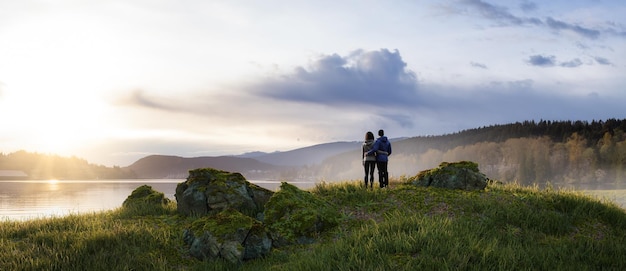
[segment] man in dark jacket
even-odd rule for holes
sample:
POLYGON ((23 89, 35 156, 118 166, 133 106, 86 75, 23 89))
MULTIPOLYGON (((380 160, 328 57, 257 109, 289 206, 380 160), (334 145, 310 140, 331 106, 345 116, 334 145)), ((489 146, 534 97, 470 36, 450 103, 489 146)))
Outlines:
POLYGON ((389 183, 387 167, 388 163, 388 157, 392 152, 391 144, 385 135, 382 129, 378 131, 379 137, 374 144, 371 150, 367 154, 376 153, 376 162, 378 171, 380 188, 387 187, 389 183))

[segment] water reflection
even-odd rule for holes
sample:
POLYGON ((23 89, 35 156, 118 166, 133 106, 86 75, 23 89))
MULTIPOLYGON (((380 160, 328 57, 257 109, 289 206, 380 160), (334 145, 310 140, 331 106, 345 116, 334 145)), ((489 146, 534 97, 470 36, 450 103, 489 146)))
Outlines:
MULTIPOLYGON (((81 213, 112 209, 119 207, 128 195, 140 184, 130 183, 74 182, 54 181, 42 181, 38 182, 0 182, 1 191, 0 210, 2 210, 2 218, 15 219, 25 219, 37 217, 45 217, 57 215, 66 215, 72 213, 81 213)), ((166 188, 162 192, 172 194, 172 186, 175 190, 175 183, 171 183, 169 188, 166 184, 166 188)))
MULTIPOLYGON (((154 190, 164 193, 166 197, 175 200, 175 191, 177 184, 185 181, 178 179, 172 180, 151 179, 147 180, 116 180, 94 181, 59 181, 55 180, 37 181, 0 181, 0 220, 22 220, 79 213, 87 213, 118 208, 133 190, 142 185, 150 185, 154 190)), ((260 186, 275 191, 279 188, 281 182, 273 181, 250 181, 260 186)), ((302 189, 307 189, 314 186, 314 182, 296 182, 292 183, 302 189)))

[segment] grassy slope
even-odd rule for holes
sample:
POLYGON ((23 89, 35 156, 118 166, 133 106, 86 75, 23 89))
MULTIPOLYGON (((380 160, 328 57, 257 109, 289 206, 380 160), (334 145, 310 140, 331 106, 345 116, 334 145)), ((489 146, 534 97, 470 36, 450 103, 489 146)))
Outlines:
POLYGON ((19 222, 0 222, 0 270, 26 270, 37 269, 60 270, 267 270, 510 270, 626 270, 626 212, 614 204, 590 198, 578 192, 509 185, 488 186, 486 191, 470 192, 416 187, 400 184, 392 184, 392 189, 364 190, 358 181, 333 185, 319 185, 310 191, 319 197, 335 203, 343 215, 342 222, 338 227, 321 235, 315 244, 274 249, 269 257, 234 265, 221 261, 201 262, 187 256, 182 239, 182 230, 190 226, 192 219, 177 216, 173 203, 167 210, 153 211, 120 209, 107 212, 19 222))

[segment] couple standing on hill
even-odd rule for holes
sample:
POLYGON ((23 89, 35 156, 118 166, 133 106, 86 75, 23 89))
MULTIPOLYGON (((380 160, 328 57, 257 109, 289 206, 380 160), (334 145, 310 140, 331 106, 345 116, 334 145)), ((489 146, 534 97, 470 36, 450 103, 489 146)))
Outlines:
POLYGON ((387 167, 388 161, 388 157, 392 152, 391 145, 386 136, 384 136, 384 132, 382 129, 378 131, 379 138, 374 141, 374 134, 369 131, 365 134, 365 140, 362 147, 362 156, 365 173, 364 181, 366 189, 368 185, 368 176, 371 189, 373 186, 374 177, 373 173, 376 166, 378 168, 379 182, 381 188, 387 187, 389 183, 387 167))

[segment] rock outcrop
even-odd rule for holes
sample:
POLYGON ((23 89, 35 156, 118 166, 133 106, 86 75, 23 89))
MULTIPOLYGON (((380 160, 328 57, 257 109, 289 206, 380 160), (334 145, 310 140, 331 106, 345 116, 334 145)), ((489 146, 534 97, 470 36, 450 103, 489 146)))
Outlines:
POLYGON ((471 190, 483 190, 487 185, 488 178, 484 174, 480 172, 476 163, 468 161, 461 161, 452 163, 444 162, 439 165, 439 167, 418 173, 411 183, 418 186, 428 186, 452 189, 471 190))
POLYGON ((165 197, 163 193, 156 191, 150 186, 146 185, 142 185, 133 190, 131 194, 125 200, 122 205, 125 209, 134 213, 135 214, 139 214, 153 213, 158 212, 165 211, 167 204, 171 201, 165 197))
POLYGON ((175 196, 177 203, 177 210, 180 214, 197 217, 191 228, 183 231, 183 238, 192 256, 202 260, 208 259, 221 258, 234 263, 265 256, 271 250, 272 242, 262 222, 264 207, 274 193, 249 182, 239 173, 232 173, 209 168, 191 170, 186 181, 177 185, 175 196))
POLYGON ((265 216, 265 222, 275 246, 277 247, 294 243, 301 244, 305 244, 314 242, 314 236, 327 229, 336 226, 338 223, 340 215, 337 207, 315 196, 309 192, 301 190, 290 184, 283 182, 280 187, 280 190, 273 195, 266 205, 265 216))
POLYGON ((197 217, 191 227, 183 232, 183 238, 192 256, 202 260, 208 259, 221 258, 235 263, 264 256, 270 252, 271 248, 292 244, 304 244, 313 243, 317 235, 323 231, 337 225, 340 217, 338 208, 306 191, 301 190, 283 181, 279 191, 273 192, 250 183, 240 174, 205 168, 190 171, 188 179, 176 187, 177 210, 180 214, 197 217))
POLYGON ((202 216, 216 213, 231 208, 254 218, 261 218, 265 204, 273 194, 272 191, 262 188, 249 182, 239 173, 232 173, 209 168, 190 170, 189 175, 186 181, 177 185, 176 190, 175 197, 177 201, 177 208, 178 212, 185 215, 202 216))
POLYGON ((192 228, 184 231, 183 236, 184 241, 188 245, 191 256, 195 257, 202 260, 209 259, 221 258, 234 263, 265 256, 270 252, 272 245, 272 241, 261 222, 243 214, 236 210, 232 209, 226 209, 214 215, 204 217, 198 219, 192 223, 192 228))

